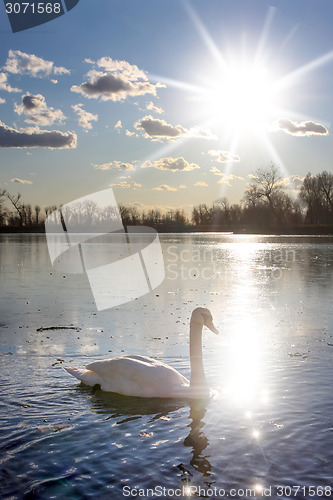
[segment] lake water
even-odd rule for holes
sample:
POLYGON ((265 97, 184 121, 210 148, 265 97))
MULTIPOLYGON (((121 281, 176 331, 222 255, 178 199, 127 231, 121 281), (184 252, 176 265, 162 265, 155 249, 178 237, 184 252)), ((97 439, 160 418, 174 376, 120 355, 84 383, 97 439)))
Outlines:
POLYGON ((248 236, 209 234, 161 235, 166 273, 164 281, 151 293, 112 309, 97 311, 86 275, 62 274, 52 269, 44 235, 0 235, 1 307, 0 311, 1 411, 0 497, 13 499, 162 498, 223 498, 316 498, 333 496, 333 237, 248 236), (190 315, 194 308, 203 305, 211 310, 220 336, 204 330, 203 343, 206 377, 214 393, 207 402, 131 398, 104 392, 81 385, 60 367, 70 365, 82 367, 93 360, 133 353, 152 356, 168 363, 189 378, 188 340, 190 315), (45 329, 51 327, 68 326, 72 329, 45 329))

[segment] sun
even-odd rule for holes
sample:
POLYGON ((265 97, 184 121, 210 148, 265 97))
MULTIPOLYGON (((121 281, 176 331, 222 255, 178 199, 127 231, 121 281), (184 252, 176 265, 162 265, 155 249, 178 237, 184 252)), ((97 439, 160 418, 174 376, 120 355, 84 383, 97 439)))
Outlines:
POLYGON ((251 66, 251 64, 241 64, 233 63, 222 70, 213 80, 214 84, 209 86, 205 92, 205 103, 206 111, 211 117, 212 121, 227 127, 235 132, 248 131, 253 131, 266 128, 269 122, 273 109, 277 107, 276 97, 274 91, 274 86, 269 78, 269 74, 267 68, 263 67, 251 66))

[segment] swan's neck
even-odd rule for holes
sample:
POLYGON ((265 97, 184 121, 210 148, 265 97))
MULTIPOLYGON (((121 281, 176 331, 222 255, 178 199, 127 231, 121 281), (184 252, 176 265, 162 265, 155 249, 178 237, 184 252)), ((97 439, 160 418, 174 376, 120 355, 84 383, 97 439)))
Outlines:
POLYGON ((203 327, 199 324, 191 322, 190 327, 190 359, 191 371, 190 384, 191 390, 195 390, 207 392, 208 388, 205 376, 203 363, 202 352, 202 331, 203 327))

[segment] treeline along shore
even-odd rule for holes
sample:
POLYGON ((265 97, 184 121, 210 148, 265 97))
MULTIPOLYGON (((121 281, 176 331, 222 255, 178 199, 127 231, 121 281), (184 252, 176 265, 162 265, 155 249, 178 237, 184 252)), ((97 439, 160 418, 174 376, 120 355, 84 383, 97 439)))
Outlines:
MULTIPOLYGON (((124 226, 150 226, 161 232, 218 232, 284 234, 333 234, 333 174, 326 171, 316 175, 309 173, 302 179, 297 178, 297 191, 291 194, 286 182, 272 163, 269 168, 263 170, 259 169, 251 177, 251 182, 239 204, 230 204, 227 198, 221 198, 208 205, 202 202, 193 207, 190 216, 182 209, 170 210, 166 213, 157 208, 141 212, 135 205, 119 205, 119 210, 124 226)), ((62 207, 52 206, 42 208, 38 205, 32 206, 23 202, 20 193, 14 196, 4 189, 0 191, 0 232, 45 232, 45 220, 51 212, 62 207)), ((118 215, 112 207, 102 210, 95 204, 88 201, 66 216, 72 218, 75 223, 89 227, 118 215)))

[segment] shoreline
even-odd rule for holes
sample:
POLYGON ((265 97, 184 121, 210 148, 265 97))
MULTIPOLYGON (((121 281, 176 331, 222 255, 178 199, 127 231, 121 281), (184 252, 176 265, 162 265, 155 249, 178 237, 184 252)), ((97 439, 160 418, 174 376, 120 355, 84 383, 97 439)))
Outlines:
MULTIPOLYGON (((184 233, 221 233, 221 235, 265 235, 286 236, 290 235, 319 236, 333 236, 333 226, 326 226, 322 225, 318 226, 307 225, 284 228, 233 228, 222 228, 218 226, 192 226, 172 228, 167 226, 161 227, 152 225, 151 227, 155 229, 159 233, 179 234, 184 233)), ((45 225, 40 226, 22 227, 10 226, 12 227, 0 227, 0 234, 45 234, 45 225)))

